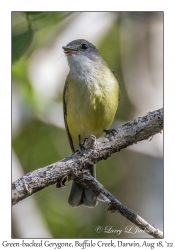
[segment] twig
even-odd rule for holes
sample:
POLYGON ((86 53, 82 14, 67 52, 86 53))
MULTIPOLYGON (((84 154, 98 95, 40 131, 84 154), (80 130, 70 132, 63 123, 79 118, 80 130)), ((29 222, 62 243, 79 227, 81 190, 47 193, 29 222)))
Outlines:
POLYGON ((97 198, 102 195, 104 199, 102 197, 102 201, 107 202, 109 206, 108 209, 109 212, 115 213, 116 211, 132 222, 146 233, 154 237, 155 238, 163 238, 163 233, 158 229, 154 226, 151 225, 133 211, 127 207, 114 197, 109 191, 104 188, 102 184, 97 181, 89 172, 90 171, 85 170, 85 172, 77 173, 76 172, 73 176, 74 180, 79 182, 80 183, 93 190, 97 197, 97 198))

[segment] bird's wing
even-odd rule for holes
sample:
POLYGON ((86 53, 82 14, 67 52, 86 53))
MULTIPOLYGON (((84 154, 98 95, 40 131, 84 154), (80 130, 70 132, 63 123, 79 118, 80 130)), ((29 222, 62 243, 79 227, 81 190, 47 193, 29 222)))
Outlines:
POLYGON ((117 73, 115 71, 111 70, 113 74, 117 80, 119 87, 119 95, 118 98, 119 96, 119 100, 120 102, 121 92, 121 87, 117 73))
POLYGON ((66 130, 69 142, 70 145, 73 152, 75 151, 73 144, 72 138, 70 134, 67 122, 67 106, 66 106, 68 99, 67 101, 68 85, 68 80, 67 78, 64 86, 63 95, 63 105, 64 119, 66 130))

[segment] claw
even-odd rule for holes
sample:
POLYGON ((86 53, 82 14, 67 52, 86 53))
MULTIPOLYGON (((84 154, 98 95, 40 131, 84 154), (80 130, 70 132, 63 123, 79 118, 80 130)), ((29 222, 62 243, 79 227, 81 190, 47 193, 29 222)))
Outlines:
POLYGON ((118 132, 114 129, 110 129, 112 130, 104 130, 104 133, 105 131, 107 135, 111 135, 111 133, 113 137, 114 135, 114 138, 117 133, 118 132))
POLYGON ((83 143, 80 143, 79 148, 79 152, 83 155, 85 151, 85 147, 83 143))
POLYGON ((87 138, 85 138, 83 143, 81 143, 81 135, 78 135, 79 139, 79 149, 77 150, 81 153, 80 154, 84 155, 83 154, 85 151, 85 144, 87 140, 87 138))
POLYGON ((84 141, 84 145, 87 143, 88 139, 89 138, 85 138, 84 141))
POLYGON ((86 144, 88 140, 88 138, 85 138, 83 143, 81 143, 81 137, 82 136, 78 135, 79 139, 79 149, 75 150, 72 154, 72 156, 77 153, 79 152, 79 153, 83 155, 84 152, 86 148, 85 147, 86 144))

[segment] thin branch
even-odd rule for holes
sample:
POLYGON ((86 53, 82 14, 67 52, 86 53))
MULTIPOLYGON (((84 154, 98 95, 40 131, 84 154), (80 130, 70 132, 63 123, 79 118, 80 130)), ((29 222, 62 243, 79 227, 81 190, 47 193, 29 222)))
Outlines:
POLYGON ((43 168, 41 168, 29 173, 12 183, 12 203, 13 205, 40 190, 50 185, 57 183, 57 187, 61 187, 67 179, 72 179, 93 190, 98 198, 108 202, 110 211, 117 211, 127 218, 140 228, 154 237, 158 238, 162 238, 163 236, 162 232, 150 225, 144 220, 120 202, 114 197, 95 179, 90 175, 88 169, 94 164, 103 159, 110 157, 110 155, 142 140, 145 140, 151 137, 156 133, 160 133, 163 128, 163 108, 149 113, 145 116, 137 118, 133 121, 129 122, 107 135, 96 140, 95 136, 91 136, 85 147, 83 154, 78 151, 66 158, 60 161, 43 168))
POLYGON ((85 170, 85 172, 82 171, 81 173, 75 173, 73 176, 74 180, 79 182, 79 183, 83 185, 86 184, 85 186, 93 190, 97 197, 101 196, 99 200, 101 200, 108 203, 109 206, 108 209, 109 212, 115 213, 116 211, 132 222, 142 230, 146 233, 154 237, 155 238, 163 238, 163 233, 158 229, 150 224, 138 215, 133 211, 127 207, 114 197, 109 191, 104 188, 102 184, 97 181, 89 172, 90 171, 85 170))

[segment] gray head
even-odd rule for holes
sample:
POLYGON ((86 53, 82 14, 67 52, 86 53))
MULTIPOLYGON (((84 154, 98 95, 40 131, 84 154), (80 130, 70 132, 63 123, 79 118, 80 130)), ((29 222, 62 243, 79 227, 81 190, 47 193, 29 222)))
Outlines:
POLYGON ((69 57, 71 57, 73 56, 75 59, 77 54, 79 56, 84 56, 90 59, 91 60, 95 61, 99 60, 99 57, 101 60, 101 57, 96 47, 91 43, 86 40, 82 39, 77 39, 72 41, 65 46, 62 47, 64 51, 64 52, 67 56, 69 62, 69 57))

